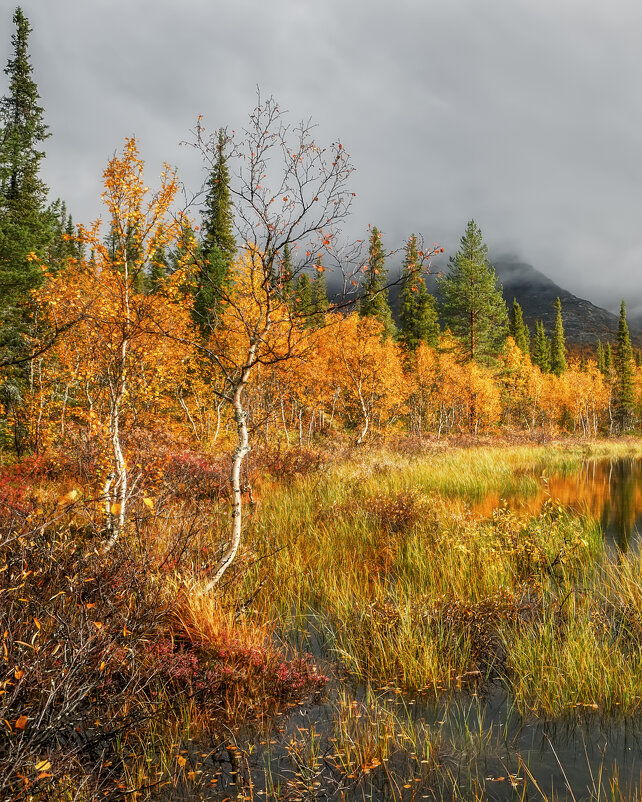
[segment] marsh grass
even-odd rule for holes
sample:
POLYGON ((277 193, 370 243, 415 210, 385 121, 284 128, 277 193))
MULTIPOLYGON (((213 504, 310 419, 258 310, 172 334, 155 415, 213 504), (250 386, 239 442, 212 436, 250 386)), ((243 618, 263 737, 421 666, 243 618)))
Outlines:
POLYGON ((509 660, 508 670, 517 704, 540 715, 559 716, 576 708, 610 715, 635 714, 642 710, 642 557, 639 551, 632 551, 613 560, 604 560, 590 577, 584 576, 583 583, 570 584, 563 603, 559 596, 547 606, 545 614, 537 626, 526 626, 515 632, 507 645, 509 660))
MULTIPOLYGON (((574 474, 587 458, 630 456, 641 451, 635 443, 564 448, 477 448, 462 452, 442 451, 419 457, 391 451, 357 453, 315 475, 290 476, 281 484, 274 484, 250 512, 245 558, 218 603, 288 643, 314 647, 317 657, 339 663, 343 671, 366 688, 390 687, 437 704, 446 696, 484 695, 492 682, 504 686, 518 716, 636 715, 642 694, 642 563, 634 553, 619 556, 605 546, 600 526, 587 515, 577 515, 550 500, 537 515, 501 507, 486 515, 476 511, 474 503, 493 493, 496 497, 538 494, 549 475, 574 474)), ((468 762, 503 749, 473 712, 465 712, 449 731, 405 716, 369 689, 364 697, 351 695, 346 684, 335 709, 332 753, 337 775, 353 790, 381 780, 394 798, 411 798, 412 789, 429 788, 439 798, 485 798, 493 790, 481 767, 466 775, 468 762)), ((271 774, 272 798, 332 786, 320 767, 320 737, 300 731, 289 748, 297 787, 271 774)), ((519 779, 515 767, 503 777, 519 797, 539 793, 523 770, 519 779)), ((602 782, 595 798, 607 798, 602 782)), ((617 780, 613 780, 613 798, 619 798, 617 780)))
MULTIPOLYGON (((257 599, 253 609, 254 618, 278 622, 279 631, 301 643, 313 639, 325 645, 325 657, 338 657, 348 672, 361 681, 396 683, 411 689, 430 688, 434 691, 474 684, 503 672, 508 631, 541 618, 543 593, 560 594, 568 584, 590 576, 604 556, 600 527, 551 503, 536 517, 502 508, 488 518, 480 518, 462 501, 415 489, 390 490, 390 476, 382 473, 360 486, 350 484, 352 495, 346 498, 342 468, 337 476, 329 476, 323 486, 300 482, 264 504, 252 521, 251 549, 258 553, 274 553, 268 564, 258 564, 243 578, 239 592, 248 593, 251 583, 265 582, 270 588, 257 599), (283 549, 277 552, 277 532, 283 549)), ((488 455, 487 464, 499 465, 498 454, 488 455)))
MULTIPOLYGON (((536 515, 501 507, 484 516, 472 505, 490 493, 500 496, 539 493, 543 475, 576 471, 585 458, 639 454, 636 444, 563 448, 483 448, 437 451, 421 457, 389 449, 353 452, 316 473, 290 459, 281 478, 267 475, 257 482, 256 505, 249 505, 245 539, 238 560, 217 595, 201 593, 224 540, 226 504, 220 493, 190 501, 169 490, 156 498, 152 509, 133 498, 131 526, 123 546, 128 566, 137 565, 142 589, 117 597, 120 619, 114 617, 109 596, 87 615, 87 588, 77 583, 64 610, 71 628, 79 615, 92 643, 98 643, 93 620, 104 602, 102 638, 109 635, 145 681, 145 696, 125 703, 128 714, 141 704, 145 709, 121 737, 111 739, 117 793, 133 802, 163 789, 202 788, 213 772, 189 745, 207 740, 215 751, 248 720, 258 725, 323 686, 324 678, 300 649, 310 649, 341 678, 350 677, 336 700, 331 748, 339 787, 362 789, 377 776, 399 799, 412 796, 405 780, 454 790, 447 776, 453 761, 494 748, 480 723, 465 717, 457 737, 413 717, 371 689, 385 687, 420 693, 434 704, 448 695, 484 694, 493 682, 511 693, 517 711, 534 715, 588 714, 631 715, 639 711, 642 692, 642 561, 638 553, 617 555, 605 548, 598 524, 558 506, 553 499, 536 515), (141 628, 137 650, 131 649, 131 615, 147 594, 150 619, 163 612, 151 633, 141 628), (365 696, 351 694, 353 680, 368 689, 365 696)), ((55 500, 70 488, 60 476, 40 483, 28 501, 35 514, 48 504, 74 554, 90 553, 100 538, 96 502, 89 491, 67 509, 55 500)), ((308 728, 287 747, 299 787, 266 769, 266 793, 274 799, 304 793, 311 797, 327 778, 320 769, 320 739, 308 728)), ((51 799, 83 799, 83 785, 61 764, 51 799)), ((34 636, 33 618, 43 618, 31 603, 18 617, 10 610, 16 643, 34 636)), ((15 723, 25 702, 18 699, 5 718, 15 723)), ((94 654, 96 682, 103 681, 102 653, 94 654)), ((467 787, 472 798, 484 796, 483 781, 467 787)), ((13 684, 19 656, 9 667, 5 680, 13 684)), ((53 617, 43 630, 54 647, 53 617)), ((35 753, 27 759, 30 773, 37 763, 35 753)))

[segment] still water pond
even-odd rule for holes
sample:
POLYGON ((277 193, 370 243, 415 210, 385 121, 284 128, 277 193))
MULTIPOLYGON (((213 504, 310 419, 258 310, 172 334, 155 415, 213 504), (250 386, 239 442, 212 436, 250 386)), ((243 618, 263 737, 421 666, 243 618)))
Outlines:
MULTIPOLYGON (((349 681, 336 667, 332 644, 312 635, 305 644, 332 676, 326 696, 280 717, 269 731, 249 732, 236 739, 237 749, 218 748, 210 765, 216 776, 216 790, 198 799, 358 800, 455 799, 529 800, 642 799, 642 716, 605 719, 593 710, 580 708, 568 719, 548 720, 518 713, 506 689, 499 682, 476 693, 460 693, 438 699, 406 694, 398 688, 367 689, 349 681), (385 765, 369 762, 383 733, 390 745, 385 765)), ((548 500, 599 520, 614 560, 637 544, 642 525, 642 463, 634 458, 614 461, 588 461, 576 472, 536 477, 539 489, 525 497, 491 495, 473 506, 484 516, 503 504, 536 514, 548 500)), ((310 611, 310 632, 315 630, 314 619, 323 613, 310 611)))
POLYGON ((490 494, 473 506, 479 513, 490 515, 494 509, 506 503, 513 508, 533 513, 539 512, 548 500, 559 503, 579 513, 587 513, 593 518, 599 521, 606 540, 617 545, 622 551, 626 551, 642 531, 642 459, 629 458, 614 460, 587 460, 578 471, 559 474, 542 475, 538 478, 539 490, 526 496, 490 494))

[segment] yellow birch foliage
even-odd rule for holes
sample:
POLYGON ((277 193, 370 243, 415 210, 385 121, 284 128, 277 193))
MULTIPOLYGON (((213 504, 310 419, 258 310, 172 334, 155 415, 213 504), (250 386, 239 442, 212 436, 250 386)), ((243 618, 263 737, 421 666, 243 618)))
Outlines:
MULTIPOLYGON (((230 288, 224 295, 216 326, 212 332, 208 346, 212 357, 224 373, 232 376, 246 365, 249 359, 264 365, 271 365, 301 356, 309 345, 309 341, 294 323, 287 305, 278 299, 271 286, 269 278, 265 276, 261 255, 250 249, 246 249, 239 254, 232 270, 230 288), (253 356, 249 356, 254 345, 253 356)), ((250 383, 256 378, 251 375, 250 383)))
POLYGON ((327 396, 337 391, 340 395, 343 409, 349 421, 353 424, 381 427, 402 410, 407 394, 407 382, 403 371, 401 350, 389 338, 382 342, 382 325, 375 319, 353 313, 344 318, 337 314, 328 316, 328 325, 318 333, 318 342, 321 379, 317 384, 327 396))
POLYGON ((452 346, 452 340, 447 336, 442 337, 439 353, 423 344, 417 349, 415 380, 415 390, 422 396, 426 416, 432 421, 432 426, 437 432, 458 431, 486 432, 494 428, 498 423, 501 413, 500 391, 490 370, 472 361, 461 362, 452 346))
POLYGON ((46 355, 46 370, 58 379, 42 391, 50 393, 50 415, 59 418, 62 413, 84 426, 90 436, 107 437, 109 411, 115 392, 122 390, 121 427, 166 427, 172 416, 172 388, 188 367, 193 357, 180 341, 189 341, 189 312, 180 302, 180 272, 167 281, 162 293, 146 294, 142 291, 146 273, 157 250, 175 242, 181 234, 183 221, 170 215, 170 208, 178 187, 176 176, 166 167, 161 176, 161 188, 151 197, 143 179, 143 167, 133 139, 127 139, 122 157, 113 157, 105 171, 103 200, 107 207, 110 229, 107 239, 102 234, 100 219, 89 228, 79 227, 78 239, 90 250, 91 258, 71 262, 64 270, 50 274, 36 297, 42 314, 55 328, 69 327, 46 355))

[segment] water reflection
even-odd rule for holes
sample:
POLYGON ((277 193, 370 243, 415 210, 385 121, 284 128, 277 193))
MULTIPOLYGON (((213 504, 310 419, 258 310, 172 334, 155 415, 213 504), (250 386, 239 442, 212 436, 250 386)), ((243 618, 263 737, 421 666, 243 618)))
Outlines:
POLYGON ((632 543, 637 540, 642 529, 642 461, 633 457, 615 460, 587 460, 580 470, 571 474, 555 474, 541 476, 539 492, 527 497, 517 495, 502 497, 496 493, 488 496, 474 507, 483 514, 491 515, 493 510, 505 502, 512 508, 536 514, 549 499, 578 512, 586 512, 600 522, 606 538, 617 545, 622 551, 626 551, 632 543))

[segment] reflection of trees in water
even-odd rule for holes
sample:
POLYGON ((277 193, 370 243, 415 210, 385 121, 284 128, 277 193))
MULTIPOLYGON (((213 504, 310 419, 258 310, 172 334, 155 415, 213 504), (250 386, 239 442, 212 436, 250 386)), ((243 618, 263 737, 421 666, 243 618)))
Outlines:
POLYGON ((600 522, 602 530, 607 538, 624 552, 630 547, 632 539, 640 534, 637 526, 642 525, 642 460, 630 458, 615 460, 587 460, 579 470, 541 477, 539 492, 534 495, 518 495, 504 499, 498 493, 490 494, 475 505, 476 511, 483 515, 492 515, 494 509, 506 501, 510 507, 531 514, 538 514, 548 499, 578 513, 587 513, 600 522))
POLYGON ((547 485, 551 498, 578 511, 585 511, 600 521, 601 527, 606 536, 623 551, 627 550, 633 537, 637 536, 638 517, 642 518, 642 462, 634 457, 610 461, 594 460, 586 461, 575 475, 550 476, 547 485))
POLYGON ((632 458, 614 461, 609 464, 608 493, 605 498, 602 516, 602 527, 605 532, 609 526, 612 530, 615 541, 622 551, 626 551, 629 546, 636 522, 636 503, 637 489, 641 474, 639 462, 632 458))

